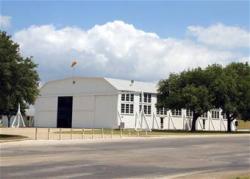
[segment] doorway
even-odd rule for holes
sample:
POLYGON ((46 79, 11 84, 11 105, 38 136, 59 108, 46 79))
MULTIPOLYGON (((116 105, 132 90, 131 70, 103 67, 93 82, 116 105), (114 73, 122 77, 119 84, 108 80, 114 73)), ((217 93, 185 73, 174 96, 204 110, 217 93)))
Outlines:
POLYGON ((162 130, 164 127, 164 118, 162 116, 160 119, 160 126, 162 130))
POLYGON ((58 102, 57 119, 57 128, 71 128, 72 126, 72 111, 73 97, 71 96, 67 96, 63 97, 58 97, 58 102))

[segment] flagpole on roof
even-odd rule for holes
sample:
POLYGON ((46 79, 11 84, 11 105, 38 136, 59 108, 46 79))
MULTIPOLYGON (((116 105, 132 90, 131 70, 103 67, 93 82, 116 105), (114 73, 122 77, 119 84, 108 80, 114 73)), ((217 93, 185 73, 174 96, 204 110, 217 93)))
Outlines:
POLYGON ((75 71, 75 67, 77 63, 76 59, 75 61, 74 59, 71 64, 72 72, 72 76, 73 84, 75 84, 74 75, 75 71))

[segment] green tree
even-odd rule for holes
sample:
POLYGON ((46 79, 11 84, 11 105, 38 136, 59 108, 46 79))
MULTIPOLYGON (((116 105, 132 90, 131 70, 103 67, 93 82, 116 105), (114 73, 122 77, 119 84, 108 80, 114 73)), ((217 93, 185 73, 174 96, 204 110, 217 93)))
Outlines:
POLYGON ((38 74, 36 70, 37 65, 33 63, 32 58, 33 57, 25 58, 22 57, 19 51, 19 45, 12 41, 11 37, 4 32, 0 31, 0 115, 6 115, 8 118, 8 126, 10 126, 10 120, 11 116, 16 113, 17 107, 19 102, 23 112, 25 107, 27 107, 27 104, 33 104, 38 93, 38 82, 39 78, 38 74))
POLYGON ((192 124, 191 131, 196 131, 196 123, 198 118, 203 114, 212 108, 212 96, 209 90, 209 77, 208 73, 200 68, 196 68, 196 69, 185 71, 179 74, 171 74, 168 79, 159 81, 157 108, 158 107, 164 107, 168 109, 179 109, 183 108, 191 110, 193 114, 192 124))
POLYGON ((226 114, 227 120, 227 126, 228 132, 231 132, 231 124, 234 119, 239 118, 248 119, 250 115, 250 68, 248 63, 231 63, 225 67, 221 73, 215 75, 214 70, 215 72, 215 67, 211 66, 206 69, 214 73, 214 79, 210 85, 210 90, 213 94, 213 105, 218 108, 221 108, 224 114, 226 114))

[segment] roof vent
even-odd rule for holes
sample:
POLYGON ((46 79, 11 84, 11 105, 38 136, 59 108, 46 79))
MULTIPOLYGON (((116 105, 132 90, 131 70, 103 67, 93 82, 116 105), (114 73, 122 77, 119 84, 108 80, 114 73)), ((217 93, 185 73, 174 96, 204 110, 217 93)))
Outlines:
POLYGON ((131 80, 131 82, 130 86, 132 86, 134 84, 134 80, 131 80))

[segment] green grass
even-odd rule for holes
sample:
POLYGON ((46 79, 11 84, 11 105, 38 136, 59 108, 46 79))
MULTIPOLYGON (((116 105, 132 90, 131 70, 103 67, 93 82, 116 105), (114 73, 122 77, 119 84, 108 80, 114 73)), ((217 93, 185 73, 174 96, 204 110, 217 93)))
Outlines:
POLYGON ((238 120, 238 127, 236 128, 241 129, 250 129, 250 121, 248 121, 238 120))
POLYGON ((231 177, 228 179, 250 179, 250 175, 248 174, 247 176, 245 175, 235 177, 231 177))

